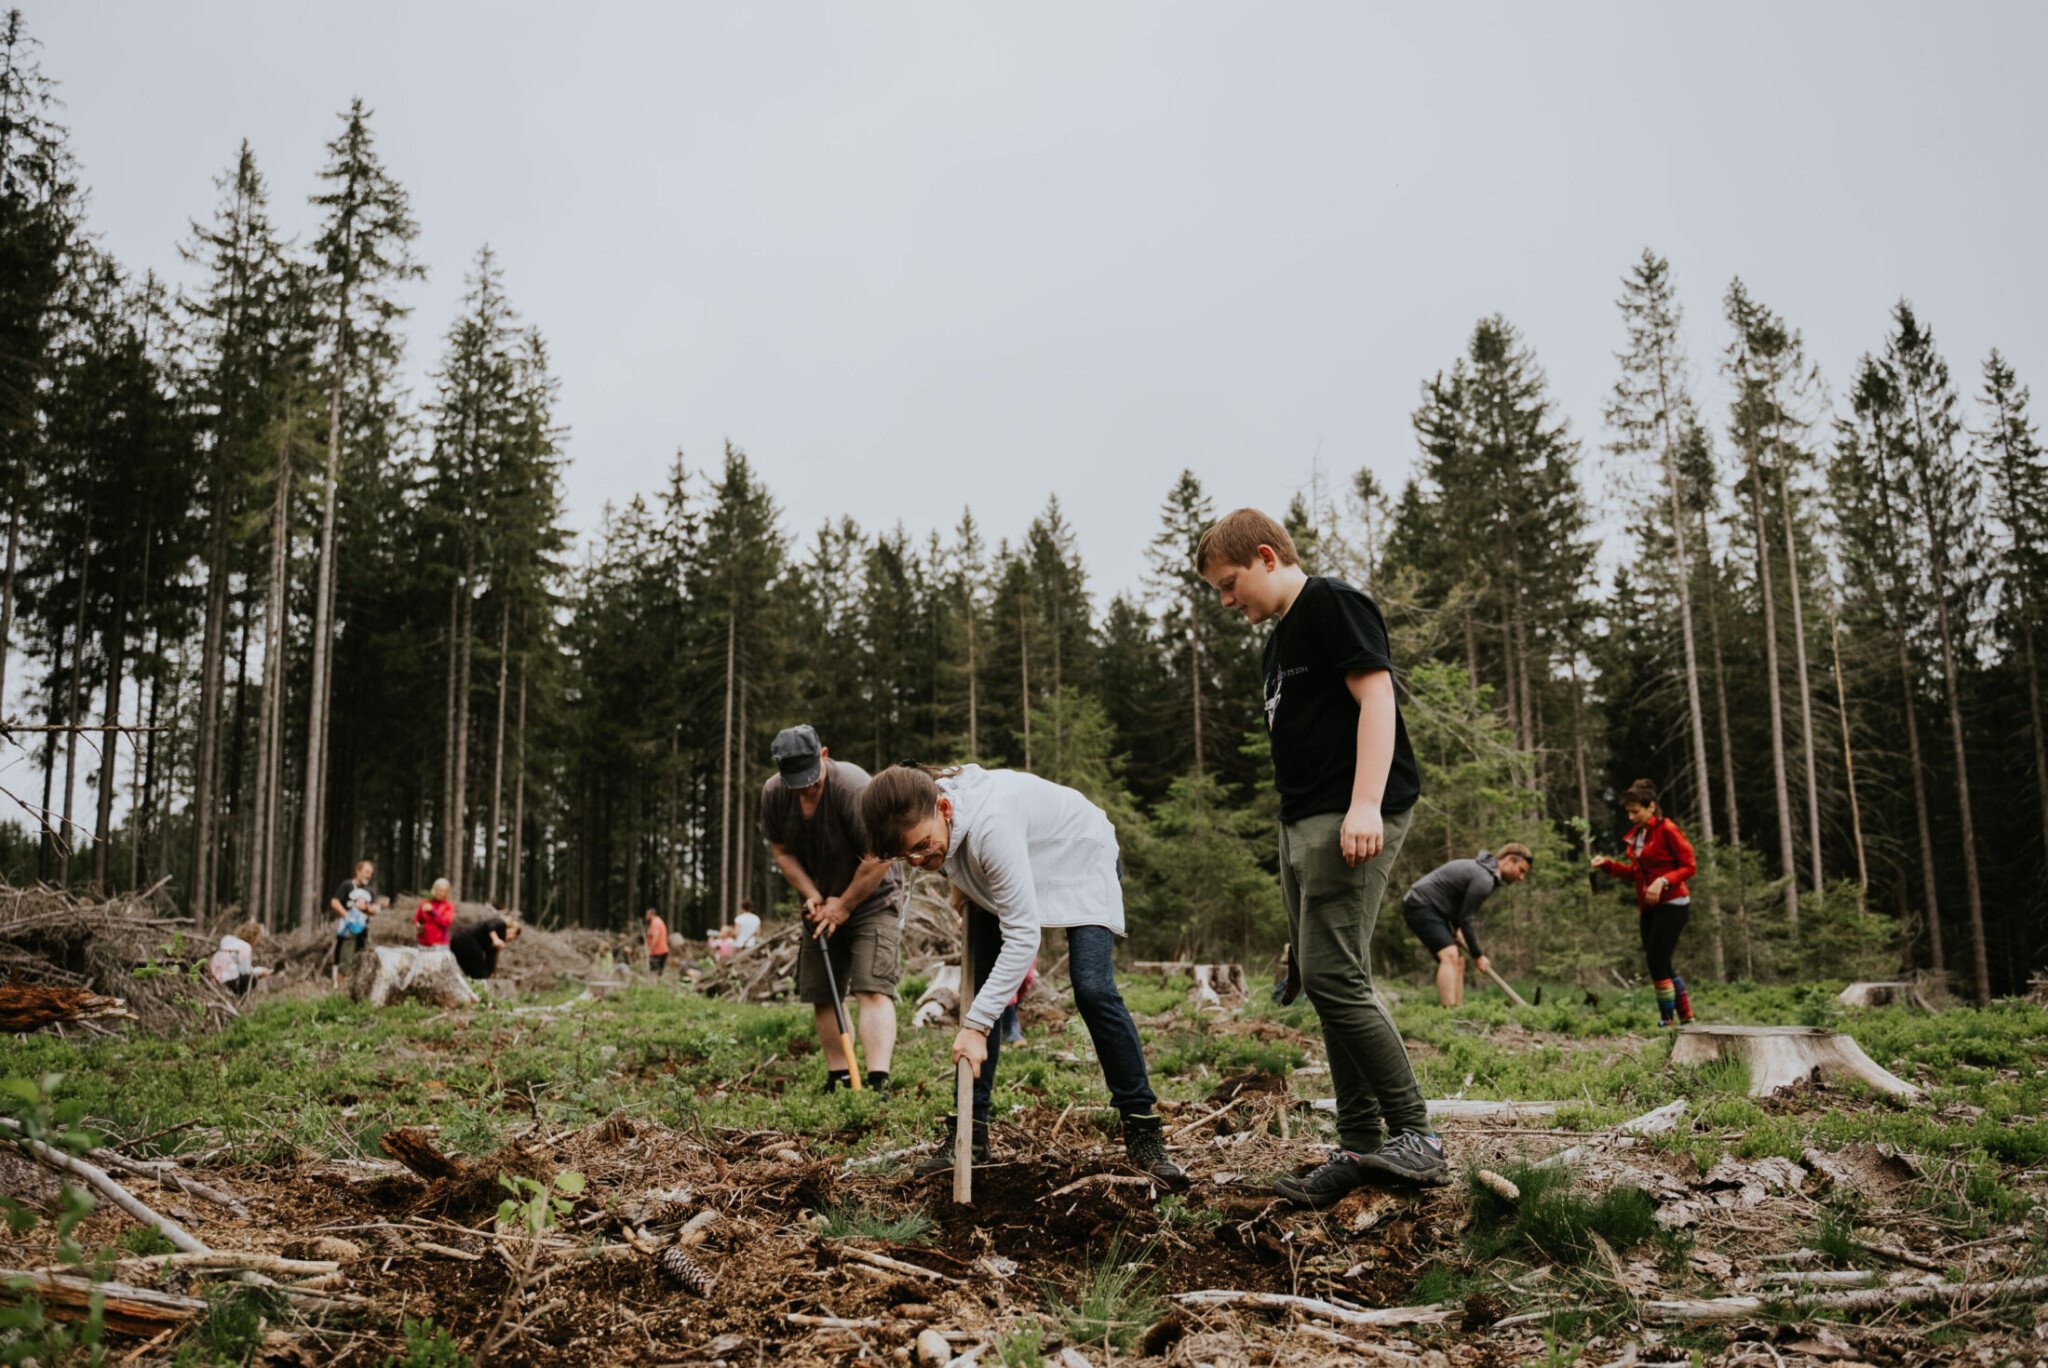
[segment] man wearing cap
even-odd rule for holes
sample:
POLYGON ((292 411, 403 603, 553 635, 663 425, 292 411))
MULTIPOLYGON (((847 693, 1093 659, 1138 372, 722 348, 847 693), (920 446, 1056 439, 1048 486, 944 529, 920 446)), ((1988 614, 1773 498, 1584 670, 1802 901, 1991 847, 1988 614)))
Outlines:
POLYGON ((1476 912, 1500 882, 1517 883, 1527 876, 1533 861, 1532 851, 1524 844, 1509 842, 1496 853, 1482 850, 1475 858, 1449 861, 1418 880, 1401 901, 1404 921, 1437 959, 1436 981, 1442 1006, 1460 1006, 1464 996, 1464 964, 1458 942, 1460 938, 1482 973, 1490 966, 1477 937, 1476 912))
POLYGON ((766 781, 760 799, 760 829, 783 875, 800 896, 813 933, 798 955, 798 999, 814 1006, 816 1028, 827 1065, 826 1091, 850 1084, 852 1063, 843 1054, 830 987, 835 981, 857 1013, 857 1036, 867 1064, 866 1083, 871 1090, 887 1086, 896 1032, 895 996, 900 970, 900 920, 895 906, 900 882, 893 862, 870 858, 858 811, 870 775, 854 764, 833 760, 812 726, 797 725, 778 732, 770 751, 778 772, 766 781), (826 976, 824 955, 830 955, 832 978, 826 976))

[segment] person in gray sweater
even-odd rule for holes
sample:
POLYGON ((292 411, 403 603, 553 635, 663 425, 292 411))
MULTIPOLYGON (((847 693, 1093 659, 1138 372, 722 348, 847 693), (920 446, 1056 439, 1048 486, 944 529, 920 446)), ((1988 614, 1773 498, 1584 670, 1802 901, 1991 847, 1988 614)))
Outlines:
POLYGON ((1517 883, 1527 876, 1534 860, 1528 846, 1508 842, 1497 852, 1481 851, 1475 858, 1454 860, 1436 868, 1413 885, 1402 900, 1402 919, 1438 960, 1435 976, 1441 1004, 1452 1007, 1462 1005, 1464 994, 1464 954, 1469 953, 1483 973, 1490 967, 1477 933, 1476 915, 1483 902, 1502 882, 1517 883))

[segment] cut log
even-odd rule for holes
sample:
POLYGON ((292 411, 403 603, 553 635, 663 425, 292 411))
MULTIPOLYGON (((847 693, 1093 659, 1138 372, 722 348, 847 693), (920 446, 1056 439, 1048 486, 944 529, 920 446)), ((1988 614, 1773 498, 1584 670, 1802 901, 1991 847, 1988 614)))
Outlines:
POLYGON ((1675 1066, 1702 1064, 1722 1060, 1738 1060, 1747 1066, 1750 1078, 1749 1096, 1769 1096, 1788 1087, 1833 1076, 1857 1078, 1874 1089, 1905 1101, 1920 1101, 1925 1097, 1920 1089, 1901 1080, 1871 1060, 1851 1036, 1817 1027, 1694 1025, 1679 1028, 1669 1061, 1675 1066))
POLYGON ((28 1033, 52 1024, 109 1018, 137 1019, 123 999, 95 993, 85 988, 31 983, 14 979, 0 984, 0 1033, 28 1033))
POLYGON ((416 1001, 443 1008, 456 1008, 473 1005, 480 1000, 447 947, 376 946, 370 956, 358 956, 349 991, 351 998, 381 1007, 404 1001, 416 1001))
POLYGON ((1855 1007, 1876 1007, 1904 1003, 1930 1012, 1934 1009, 1915 983, 1903 981, 1885 981, 1881 982, 1854 982, 1845 987, 1836 999, 1840 1005, 1855 1007))
POLYGON ((1686 1099, 1681 1098, 1621 1124, 1612 1130, 1537 1161, 1535 1167, 1567 1166, 1578 1162, 1591 1149, 1604 1141, 1619 1144, 1636 1144, 1638 1137, 1672 1131, 1685 1114, 1688 1106, 1686 1099))
POLYGON ((94 1292, 103 1295, 103 1319, 107 1328, 121 1334, 147 1337, 182 1324, 206 1311, 208 1304, 205 1300, 111 1282, 95 1283, 80 1277, 0 1268, 0 1303, 15 1305, 23 1295, 34 1295, 48 1316, 69 1320, 83 1320, 87 1315, 94 1292), (15 1280, 23 1280, 25 1286, 14 1288, 15 1280))
POLYGON ((935 968, 924 991, 916 1002, 912 1025, 919 1028, 944 1027, 953 1024, 959 1013, 960 1003, 961 969, 959 964, 940 964, 935 968))

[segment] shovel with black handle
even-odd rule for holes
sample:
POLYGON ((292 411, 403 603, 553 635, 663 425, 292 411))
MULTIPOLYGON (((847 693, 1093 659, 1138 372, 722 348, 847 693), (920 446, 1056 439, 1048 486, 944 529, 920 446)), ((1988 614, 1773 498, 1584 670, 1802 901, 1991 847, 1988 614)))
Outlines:
POLYGON ((845 1006, 837 984, 826 943, 830 933, 829 929, 822 932, 815 939, 824 969, 832 999, 841 1048, 848 1067, 850 1088, 856 1091, 863 1090, 862 1077, 845 1006))

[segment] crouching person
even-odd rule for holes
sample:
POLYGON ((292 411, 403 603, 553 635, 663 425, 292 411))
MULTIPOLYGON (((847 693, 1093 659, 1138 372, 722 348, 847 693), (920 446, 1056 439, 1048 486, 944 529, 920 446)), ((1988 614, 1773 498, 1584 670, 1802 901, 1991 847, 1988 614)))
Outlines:
MULTIPOLYGON (((1027 773, 966 766, 943 770, 904 763, 875 775, 862 797, 862 817, 872 855, 942 872, 968 897, 967 933, 974 997, 952 1048, 952 1058, 974 1066, 973 1147, 977 1161, 987 1160, 990 1097, 1002 1043, 994 1028, 1035 962, 1044 928, 1065 928, 1076 1007, 1086 1024, 1122 1126, 1127 1152, 1133 1164, 1166 1183, 1184 1182, 1186 1174, 1169 1159, 1137 1029, 1113 978, 1113 948, 1125 925, 1116 837, 1108 817, 1078 792, 1027 773)), ((949 1146, 915 1170, 933 1174, 952 1168, 949 1146)))

